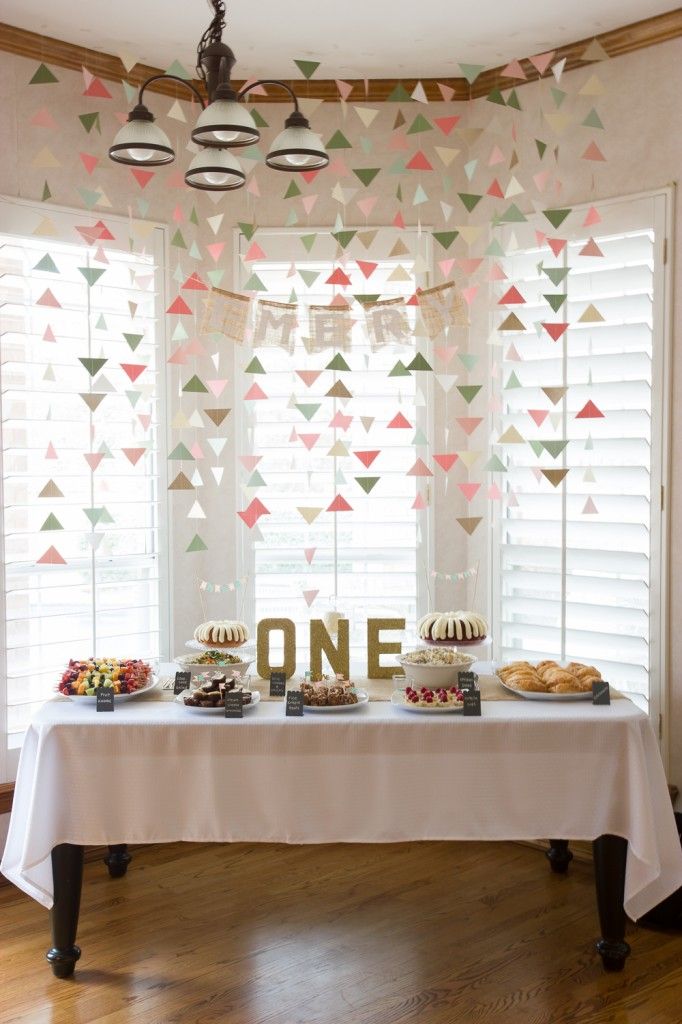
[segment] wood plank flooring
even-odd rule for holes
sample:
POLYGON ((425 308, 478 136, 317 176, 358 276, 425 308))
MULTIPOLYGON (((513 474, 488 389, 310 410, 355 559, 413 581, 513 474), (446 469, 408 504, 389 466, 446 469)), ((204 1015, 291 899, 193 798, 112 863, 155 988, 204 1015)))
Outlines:
POLYGON ((678 1024, 682 1019, 682 936, 629 927, 627 936, 633 951, 623 974, 605 975, 592 947, 598 930, 591 865, 573 862, 567 876, 553 875, 540 852, 513 844, 423 843, 379 846, 296 846, 179 844, 136 849, 127 877, 111 881, 103 864, 86 864, 79 940, 84 953, 71 982, 54 980, 43 956, 49 944, 48 913, 11 886, 0 888, 0 947, 2 951, 1 1024, 435 1024, 678 1024))

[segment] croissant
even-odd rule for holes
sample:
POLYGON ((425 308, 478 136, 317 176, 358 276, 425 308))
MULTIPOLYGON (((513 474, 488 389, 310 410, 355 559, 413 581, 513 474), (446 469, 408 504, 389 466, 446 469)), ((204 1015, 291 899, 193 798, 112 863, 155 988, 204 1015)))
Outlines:
POLYGON ((511 673, 522 670, 529 671, 533 671, 529 663, 525 661, 517 661, 505 666, 498 670, 498 674, 503 680, 511 673))
POLYGON ((531 692, 547 692, 547 687, 540 678, 527 675, 520 678, 516 678, 514 682, 508 680, 506 684, 516 689, 531 692))
POLYGON ((549 688, 549 692, 554 693, 575 693, 579 691, 575 683, 565 683, 559 683, 549 688))
POLYGON ((554 686, 560 684, 569 684, 575 688, 576 679, 573 675, 565 670, 557 667, 557 668, 546 670, 543 677, 548 686, 554 686))

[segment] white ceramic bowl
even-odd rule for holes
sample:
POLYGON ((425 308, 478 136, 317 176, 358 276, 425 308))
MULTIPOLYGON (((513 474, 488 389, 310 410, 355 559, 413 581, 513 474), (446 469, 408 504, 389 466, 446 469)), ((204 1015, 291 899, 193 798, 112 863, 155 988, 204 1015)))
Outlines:
POLYGON ((253 662, 254 658, 246 658, 236 663, 220 665, 215 665, 198 663, 193 660, 194 655, 186 655, 177 657, 175 660, 182 670, 190 670, 192 680, 201 675, 209 673, 218 673, 235 674, 240 676, 244 676, 253 662))
MULTIPOLYGON (((458 651, 463 660, 460 664, 444 665, 416 664, 407 660, 405 656, 398 658, 398 662, 404 670, 406 677, 411 677, 418 686, 426 686, 432 689, 444 686, 457 685, 459 672, 469 670, 478 659, 474 656, 458 651)), ((429 648, 430 652, 434 648, 429 648)))

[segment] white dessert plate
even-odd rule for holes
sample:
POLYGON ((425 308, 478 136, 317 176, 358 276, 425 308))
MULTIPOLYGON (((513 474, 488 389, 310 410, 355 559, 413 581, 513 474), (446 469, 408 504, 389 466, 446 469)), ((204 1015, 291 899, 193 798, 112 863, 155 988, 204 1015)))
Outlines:
POLYGON ((406 700, 404 691, 396 690, 391 697, 391 704, 396 707, 414 713, 435 714, 462 713, 463 709, 463 704, 450 704, 443 706, 436 705, 430 706, 418 706, 406 700))
POLYGON ((585 692, 569 693, 550 693, 527 691, 520 690, 505 684, 503 680, 496 676, 498 681, 504 689, 516 696, 529 700, 551 702, 568 702, 592 700, 593 695, 591 690, 585 692))
MULTIPOLYGON (((145 687, 126 694, 115 694, 114 699, 115 704, 131 700, 148 693, 159 685, 160 679, 157 675, 152 675, 151 682, 145 687)), ((92 703, 96 703, 96 695, 73 695, 61 694, 61 696, 79 703, 83 702, 92 703)))
POLYGON ((247 642, 243 644, 229 647, 223 647, 212 644, 203 643, 194 639, 190 639, 185 642, 185 646, 190 650, 201 651, 217 650, 232 654, 245 653, 252 657, 256 651, 254 645, 247 642))
POLYGON ((369 703, 369 696, 367 692, 359 689, 356 691, 358 698, 358 702, 354 704, 344 705, 320 706, 304 705, 303 710, 307 713, 339 713, 355 711, 369 703))
MULTIPOLYGON (((224 718, 224 705, 221 704, 215 707, 208 708, 206 707, 195 707, 186 705, 183 698, 187 695, 187 691, 184 691, 175 697, 175 702, 179 704, 186 712, 197 714, 222 715, 224 718)), ((261 696, 260 691, 251 691, 252 695, 251 701, 247 704, 242 705, 245 713, 259 703, 261 696)))

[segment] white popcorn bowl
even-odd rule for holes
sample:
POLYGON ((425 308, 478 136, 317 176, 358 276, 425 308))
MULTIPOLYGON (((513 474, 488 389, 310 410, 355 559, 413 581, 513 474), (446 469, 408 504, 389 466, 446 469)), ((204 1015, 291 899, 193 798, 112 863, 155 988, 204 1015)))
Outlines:
POLYGON ((397 659, 404 671, 406 677, 410 677, 416 684, 434 689, 441 687, 457 685, 459 672, 469 670, 478 659, 474 656, 458 651, 458 655, 463 659, 460 664, 446 665, 416 664, 408 660, 404 656, 397 659))

